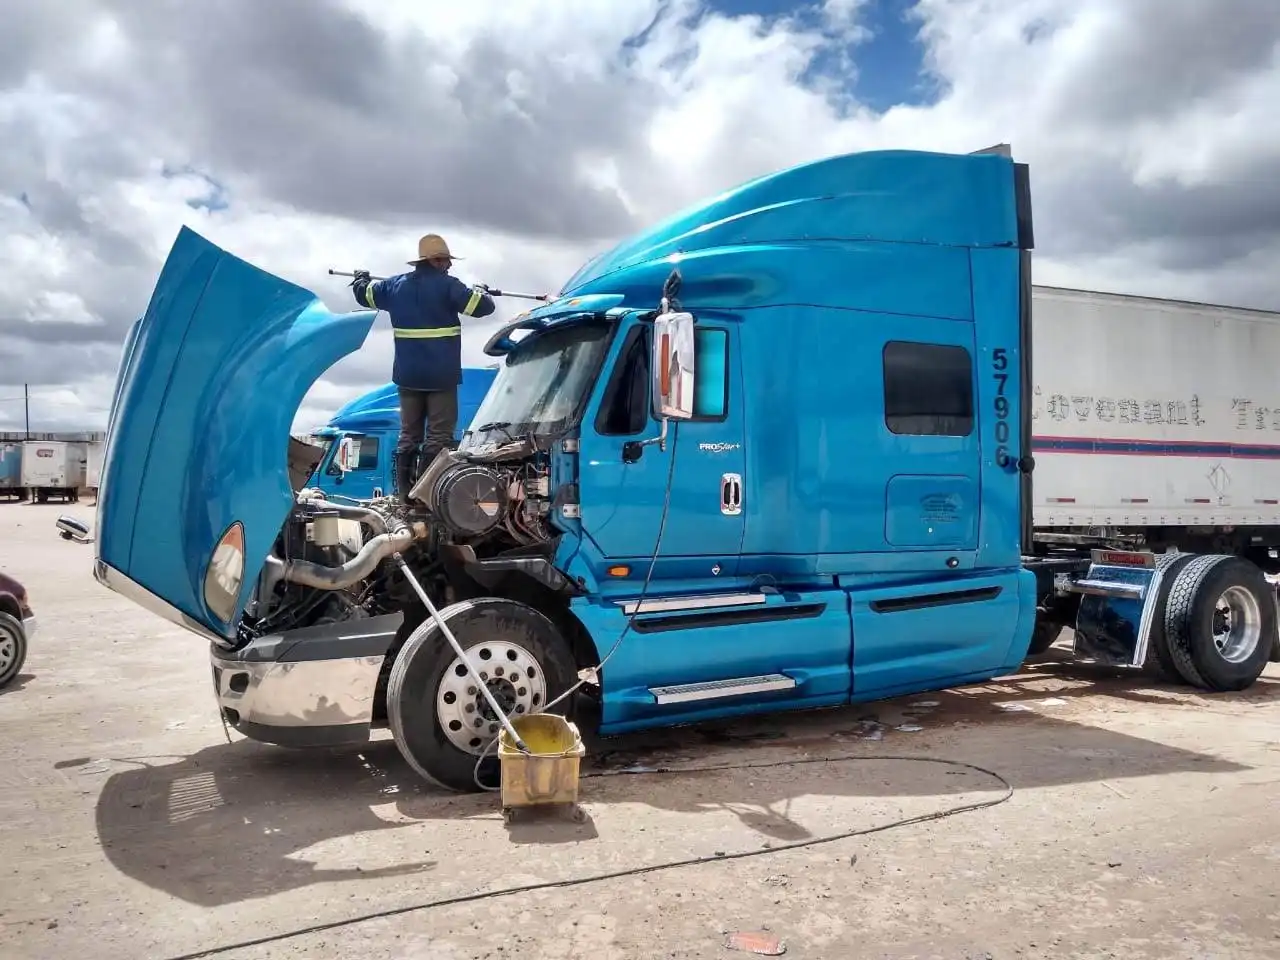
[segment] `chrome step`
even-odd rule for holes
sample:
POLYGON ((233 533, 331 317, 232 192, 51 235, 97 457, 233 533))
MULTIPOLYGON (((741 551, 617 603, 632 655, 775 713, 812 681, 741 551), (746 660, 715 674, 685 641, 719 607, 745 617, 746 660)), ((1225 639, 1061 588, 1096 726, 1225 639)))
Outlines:
POLYGON ((797 684, 793 678, 780 674, 745 677, 687 684, 653 687, 649 690, 658 704, 670 704, 714 699, 795 688, 797 684))

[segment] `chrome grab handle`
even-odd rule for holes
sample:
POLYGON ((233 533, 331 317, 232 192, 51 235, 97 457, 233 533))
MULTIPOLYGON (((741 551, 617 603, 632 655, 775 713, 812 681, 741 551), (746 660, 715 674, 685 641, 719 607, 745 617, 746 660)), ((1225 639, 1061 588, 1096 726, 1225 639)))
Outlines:
POLYGON ((735 473, 727 473, 722 475, 721 486, 721 514, 732 516, 739 515, 742 510, 742 480, 740 475, 735 473))

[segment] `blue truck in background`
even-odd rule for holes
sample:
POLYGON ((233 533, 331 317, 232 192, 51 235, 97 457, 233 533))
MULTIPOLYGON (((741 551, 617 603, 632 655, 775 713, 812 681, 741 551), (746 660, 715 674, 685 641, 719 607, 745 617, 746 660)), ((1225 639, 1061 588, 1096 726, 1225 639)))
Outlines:
MULTIPOLYGON (((399 433, 399 401, 396 385, 388 383, 353 399, 336 411, 327 423, 310 434, 310 441, 322 450, 322 456, 307 484, 330 496, 361 500, 378 499, 394 490, 395 450, 399 433)), ((459 411, 457 440, 461 437, 481 403, 497 372, 495 365, 483 368, 464 368, 458 395, 459 411)))
POLYGON ((512 320, 484 346, 502 364, 460 444, 428 464, 408 496, 351 504, 306 485, 316 462, 290 444, 289 427, 306 391, 327 368, 362 345, 376 318, 374 312, 330 313, 314 294, 230 255, 184 227, 172 247, 147 310, 125 340, 99 494, 96 579, 207 640, 222 718, 246 737, 287 747, 361 742, 384 726, 415 771, 454 790, 475 789, 500 724, 480 686, 511 716, 557 707, 607 734, 771 711, 826 707, 977 682, 1010 673, 1069 624, 1080 658, 1147 672, 1215 692, 1246 688, 1278 657, 1275 592, 1257 565, 1232 554, 1156 552, 1102 535, 1041 539, 1032 527, 1031 194, 1028 169, 1002 148, 963 155, 891 150, 830 157, 765 176, 676 214, 587 262, 550 302, 512 320), (397 562, 403 559, 467 653, 462 662, 397 562))

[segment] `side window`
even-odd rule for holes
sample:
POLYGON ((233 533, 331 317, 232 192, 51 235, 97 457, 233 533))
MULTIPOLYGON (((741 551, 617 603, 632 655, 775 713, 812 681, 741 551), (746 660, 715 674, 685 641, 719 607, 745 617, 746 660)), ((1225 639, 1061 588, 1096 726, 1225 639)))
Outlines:
POLYGON ((380 440, 379 436, 361 436, 359 458, 356 469, 360 471, 373 470, 378 467, 380 440))
MULTIPOLYGON (((629 333, 602 398, 595 425, 598 434, 630 436, 646 430, 650 424, 650 399, 649 340, 646 328, 635 327, 629 333)), ((719 421, 726 419, 728 407, 728 369, 729 339, 727 329, 695 327, 695 357, 696 379, 693 420, 719 421)))
POLYGON ((595 423, 596 432, 602 435, 629 436, 644 431, 649 424, 650 416, 648 338, 643 327, 636 326, 629 331, 603 395, 595 423))
POLYGON ((973 430, 974 407, 972 359, 968 350, 960 346, 899 341, 885 343, 883 354, 885 424, 892 433, 902 435, 968 436, 973 430))
POLYGON ((695 375, 694 420, 723 420, 727 416, 728 404, 728 361, 729 343, 728 330, 721 328, 706 328, 695 326, 695 375))

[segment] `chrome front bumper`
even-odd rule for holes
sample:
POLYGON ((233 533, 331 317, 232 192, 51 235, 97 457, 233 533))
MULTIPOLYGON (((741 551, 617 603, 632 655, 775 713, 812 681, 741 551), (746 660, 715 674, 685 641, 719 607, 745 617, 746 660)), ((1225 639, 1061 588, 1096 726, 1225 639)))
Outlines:
POLYGON ((387 652, 401 623, 400 613, 265 636, 234 652, 211 646, 213 679, 221 713, 227 724, 250 739, 285 746, 325 746, 366 742, 369 737, 378 678, 387 652))
POLYGON ((28 641, 32 639, 38 631, 38 619, 34 616, 30 616, 22 619, 22 624, 25 637, 28 641))

